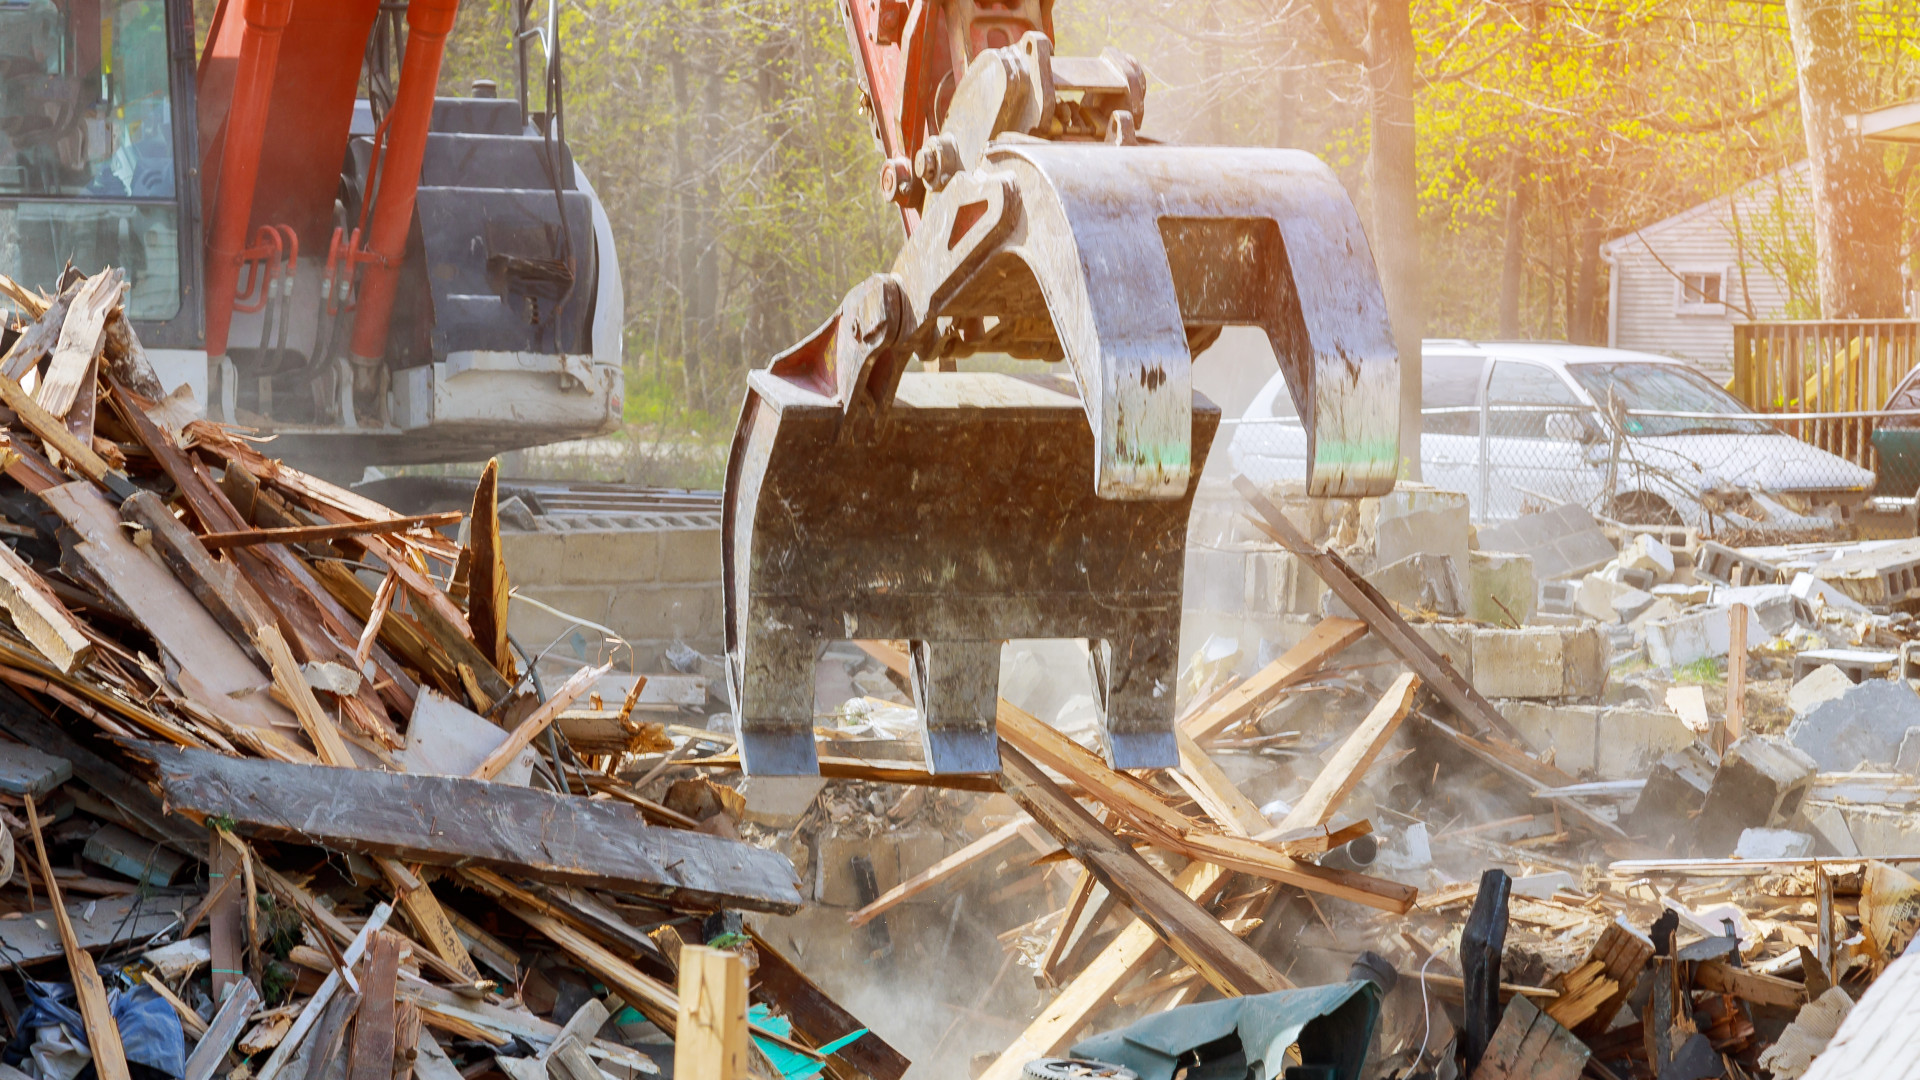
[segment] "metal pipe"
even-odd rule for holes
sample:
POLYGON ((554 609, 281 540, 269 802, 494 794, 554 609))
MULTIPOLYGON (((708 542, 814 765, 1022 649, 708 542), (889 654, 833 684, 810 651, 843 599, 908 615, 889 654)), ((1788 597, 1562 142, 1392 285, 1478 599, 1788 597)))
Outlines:
POLYGON ((208 230, 205 303, 207 352, 210 358, 225 357, 247 229, 251 216, 280 45, 291 14, 293 0, 245 0, 245 18, 235 79, 223 138, 213 217, 208 230))
POLYGON ((386 149, 382 155, 380 190, 369 228, 367 272, 358 294, 358 307, 351 345, 352 356, 366 363, 384 357, 400 268, 405 254, 445 44, 457 12, 457 0, 412 0, 407 9, 408 32, 401 75, 389 121, 386 149))

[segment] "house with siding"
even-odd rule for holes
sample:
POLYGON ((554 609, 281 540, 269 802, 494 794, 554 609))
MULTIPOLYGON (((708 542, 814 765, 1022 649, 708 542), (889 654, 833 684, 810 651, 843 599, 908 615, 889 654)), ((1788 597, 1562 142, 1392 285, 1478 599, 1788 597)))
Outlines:
MULTIPOLYGON (((1692 362, 1718 382, 1730 379, 1735 322, 1817 316, 1809 163, 1802 161, 1724 195, 1610 240, 1601 246, 1601 257, 1609 266, 1608 343, 1613 347, 1669 355, 1692 362)), ((1892 142, 1920 141, 1920 101, 1859 115, 1855 120, 1868 138, 1892 142)))

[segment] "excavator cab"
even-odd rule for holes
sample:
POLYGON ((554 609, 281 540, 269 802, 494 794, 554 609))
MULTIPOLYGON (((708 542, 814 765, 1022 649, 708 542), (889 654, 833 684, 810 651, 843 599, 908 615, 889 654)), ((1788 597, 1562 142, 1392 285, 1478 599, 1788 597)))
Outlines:
POLYGON ((203 52, 197 56, 193 0, 0 0, 0 274, 53 294, 69 261, 85 274, 112 264, 128 273, 127 312, 167 392, 186 384, 209 416, 276 436, 275 453, 334 478, 357 479, 364 465, 474 459, 503 450, 600 433, 617 426, 622 412, 622 298, 609 220, 567 147, 555 3, 538 26, 531 0, 511 0, 517 86, 475 85, 469 97, 439 97, 440 62, 458 0, 222 0, 211 8, 203 52))
POLYGON ((816 773, 812 666, 826 642, 849 639, 908 640, 912 698, 922 720, 928 769, 939 774, 995 772, 1000 643, 1010 638, 1072 638, 1087 642, 1108 761, 1118 769, 1175 766, 1174 693, 1187 515, 1220 412, 1191 388, 1192 358, 1230 324, 1263 328, 1288 382, 1307 440, 1311 494, 1354 498, 1391 491, 1398 469, 1398 363, 1382 294, 1356 210, 1330 170, 1311 155, 1293 150, 1167 146, 1138 136, 1147 91, 1140 65, 1112 48, 1095 57, 1054 56, 1049 0, 849 0, 847 22, 883 153, 882 192, 899 206, 909 237, 890 269, 861 282, 817 332, 750 375, 728 468, 724 543, 729 684, 746 771, 776 775, 816 773), (1060 363, 1059 377, 1024 377, 963 369, 981 353, 1060 363))

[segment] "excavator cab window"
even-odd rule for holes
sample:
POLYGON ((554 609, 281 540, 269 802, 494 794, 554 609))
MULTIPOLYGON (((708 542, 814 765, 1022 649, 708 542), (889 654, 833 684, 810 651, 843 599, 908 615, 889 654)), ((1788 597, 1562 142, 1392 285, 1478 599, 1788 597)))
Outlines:
POLYGON ((111 264, 127 269, 131 280, 129 311, 134 320, 170 320, 180 307, 179 215, 176 194, 176 129, 169 75, 167 4, 162 0, 0 0, 0 272, 50 292, 67 262, 87 273, 111 264))

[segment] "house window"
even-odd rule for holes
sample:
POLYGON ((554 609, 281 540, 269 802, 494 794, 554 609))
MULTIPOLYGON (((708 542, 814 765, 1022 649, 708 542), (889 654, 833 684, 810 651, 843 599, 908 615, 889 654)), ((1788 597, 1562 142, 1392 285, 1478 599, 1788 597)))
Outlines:
POLYGON ((1724 272, 1717 270, 1682 270, 1676 271, 1676 314, 1691 314, 1721 315, 1725 312, 1723 291, 1725 286, 1724 272))

